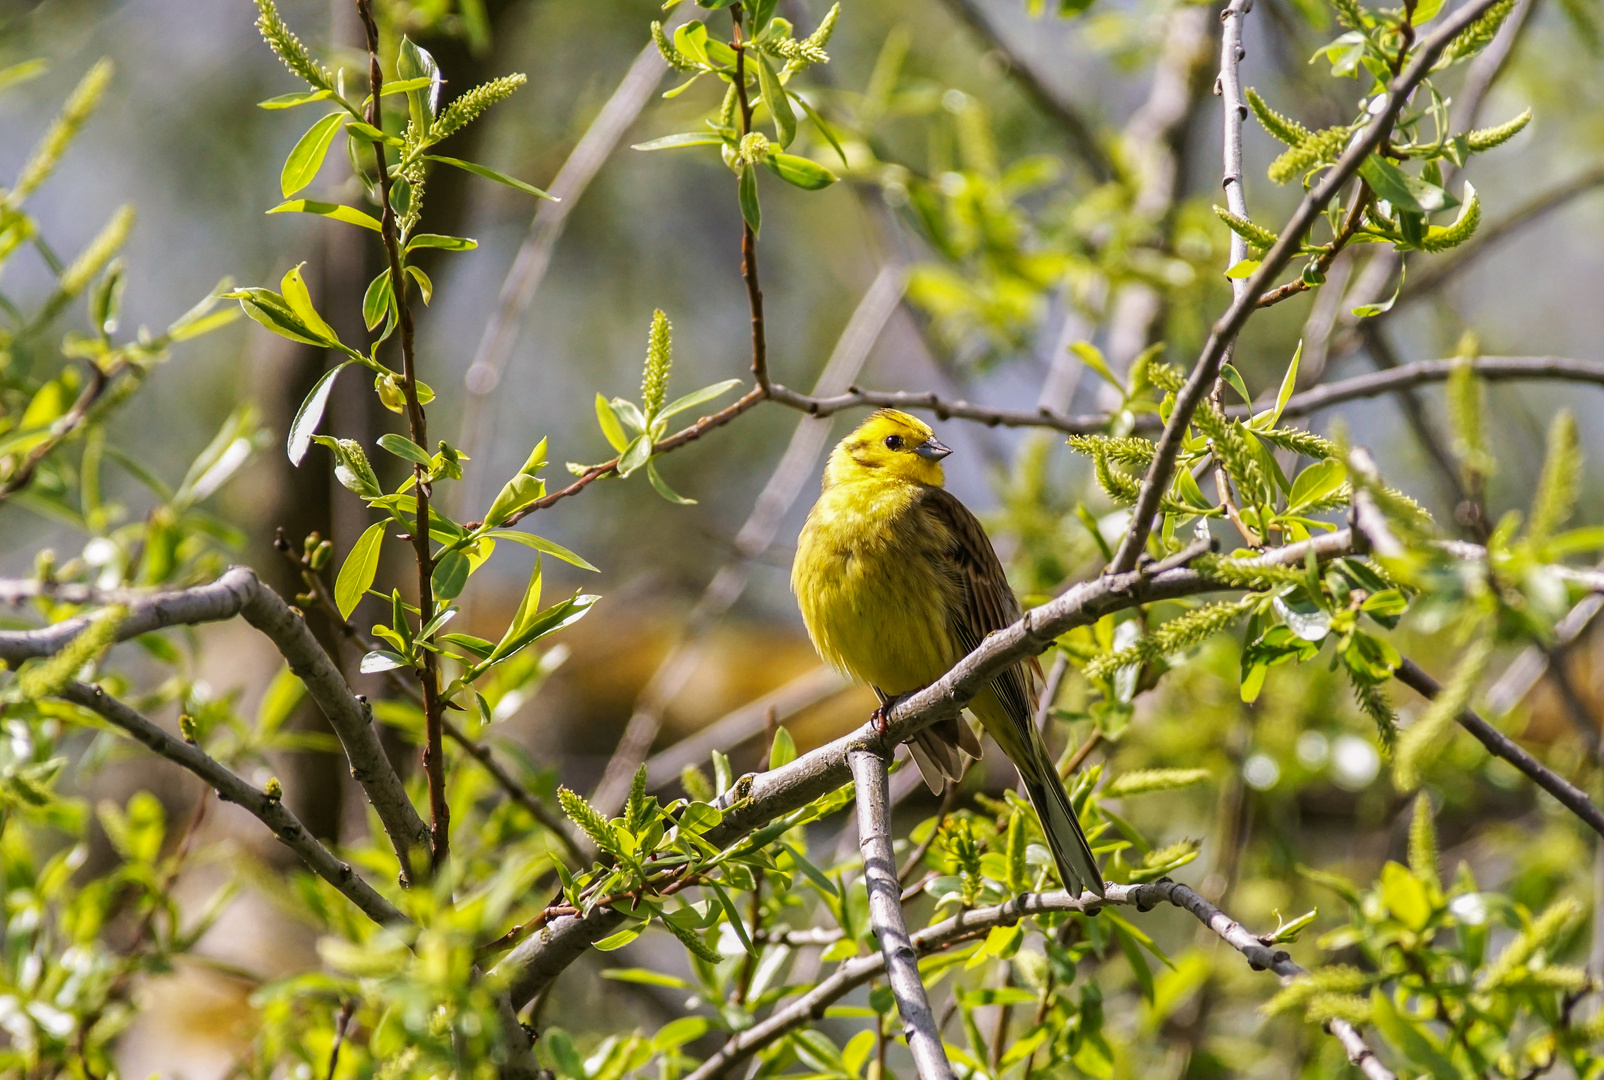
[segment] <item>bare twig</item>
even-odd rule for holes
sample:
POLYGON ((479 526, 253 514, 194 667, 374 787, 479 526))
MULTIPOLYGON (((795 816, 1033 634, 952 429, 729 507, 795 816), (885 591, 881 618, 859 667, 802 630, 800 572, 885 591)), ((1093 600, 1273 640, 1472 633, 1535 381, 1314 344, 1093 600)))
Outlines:
MULTIPOLYGON (((411 441, 427 455, 428 442, 426 418, 418 395, 414 341, 415 331, 409 300, 407 276, 403 268, 398 222, 390 198, 392 184, 382 142, 371 142, 380 191, 382 243, 386 253, 392 294, 397 307, 403 368, 402 387, 411 441)), ((430 803, 430 864, 435 871, 441 870, 449 855, 449 807, 445 787, 445 767, 441 721, 444 704, 439 698, 438 661, 434 651, 425 648, 419 680, 424 699, 425 745, 423 756, 430 803)), ((432 576, 435 563, 431 550, 429 518, 430 485, 425 465, 414 463, 416 509, 412 540, 417 571, 420 628, 435 616, 432 576)), ((365 31, 369 65, 370 93, 366 123, 382 129, 379 108, 384 80, 379 57, 379 35, 369 0, 357 0, 357 9, 365 31)))
POLYGON ((331 885, 371 919, 380 924, 406 923, 411 921, 358 876, 350 865, 339 860, 312 836, 283 802, 252 786, 194 745, 175 737, 99 687, 71 681, 62 689, 60 697, 95 713, 163 757, 190 771, 216 790, 219 798, 239 805, 257 817, 315 873, 331 885))
POLYGON ((887 765, 888 759, 869 749, 854 749, 846 755, 855 786, 860 848, 863 859, 871 925, 880 942, 887 978, 902 1020, 903 1030, 920 1080, 950 1080, 954 1077, 919 973, 917 959, 903 915, 892 840, 887 765))
POLYGON ((977 0, 945 0, 948 10, 982 40, 991 52, 1002 59, 1005 71, 1030 101, 1062 129, 1096 181, 1102 183, 1114 175, 1109 159, 1095 132, 1095 126, 1075 105, 1045 83, 1029 63, 1020 56, 986 18, 977 0))
MULTIPOLYGON (((270 639, 330 722, 347 755, 353 775, 373 805, 397 853, 404 881, 410 881, 412 848, 426 841, 427 828, 413 807, 371 724, 371 717, 299 615, 247 567, 233 567, 211 584, 124 600, 128 611, 115 636, 120 641, 169 626, 194 625, 241 616, 270 639)), ((22 660, 55 654, 87 627, 93 618, 85 615, 31 631, 0 631, 0 659, 13 666, 22 660)))
MULTIPOLYGON (((1456 717, 1457 722, 1474 736, 1494 755, 1507 761, 1546 791, 1596 832, 1604 837, 1604 812, 1587 797, 1586 793, 1555 773, 1472 710, 1466 707, 1456 717)), ((1435 698, 1440 690, 1439 684, 1407 657, 1393 674, 1397 679, 1429 700, 1435 698)))
MULTIPOLYGON (((1138 885, 1109 884, 1103 900, 1088 892, 1076 897, 1064 892, 1025 894, 998 906, 966 911, 914 933, 909 944, 918 955, 929 955, 987 934, 993 927, 1014 925, 1026 917, 1053 912, 1093 913, 1109 906, 1133 906, 1143 912, 1162 902, 1184 909, 1248 960, 1256 970, 1270 970, 1285 984, 1305 971, 1284 952, 1265 947, 1253 934, 1186 885, 1166 880, 1138 885)), ((883 954, 848 959, 832 975, 753 1026, 736 1034, 684 1080, 714 1080, 727 1075, 765 1046, 808 1023, 847 993, 885 974, 885 958, 883 954)), ((1395 1080, 1351 1024, 1336 1020, 1328 1028, 1344 1048, 1350 1061, 1370 1080, 1395 1080)))
POLYGON ((1130 525, 1110 569, 1119 574, 1133 569, 1144 549, 1155 516, 1169 483, 1184 432, 1198 406, 1212 387, 1226 351, 1256 309, 1253 298, 1259 296, 1292 259, 1318 215, 1367 158, 1388 136, 1405 102, 1455 36, 1492 6, 1496 0, 1469 0, 1422 41, 1404 71, 1389 83, 1385 104, 1351 143, 1338 161, 1307 194, 1250 280, 1249 287, 1214 326, 1198 361, 1179 395, 1140 490, 1130 525))

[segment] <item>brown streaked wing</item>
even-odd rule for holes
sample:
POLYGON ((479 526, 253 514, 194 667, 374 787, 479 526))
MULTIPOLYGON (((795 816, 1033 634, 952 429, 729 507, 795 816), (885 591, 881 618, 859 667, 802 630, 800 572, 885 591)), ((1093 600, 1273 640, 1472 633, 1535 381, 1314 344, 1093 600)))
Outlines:
MULTIPOLYGON (((959 583, 963 603, 948 613, 948 628, 966 654, 975 649, 987 635, 1010 625, 1021 617, 1021 608, 1006 579, 1005 572, 981 523, 957 498, 942 488, 926 487, 914 506, 949 534, 953 542, 945 553, 948 573, 959 583)), ((991 685, 1012 719, 1026 726, 1033 723, 1035 694, 1031 673, 1039 673, 1039 663, 1033 658, 1028 666, 1016 665, 995 678, 991 685)))

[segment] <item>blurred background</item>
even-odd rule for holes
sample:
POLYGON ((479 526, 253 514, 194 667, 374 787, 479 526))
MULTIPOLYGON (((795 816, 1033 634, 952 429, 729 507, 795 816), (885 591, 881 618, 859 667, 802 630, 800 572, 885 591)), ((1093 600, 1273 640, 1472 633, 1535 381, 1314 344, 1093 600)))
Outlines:
MULTIPOLYGON (((1065 348, 1088 340, 1117 372, 1152 341, 1185 368, 1226 301, 1226 231, 1208 208, 1221 197, 1214 9, 1106 0, 1073 17, 1033 13, 1023 0, 846 0, 814 101, 841 124, 846 167, 817 139, 805 150, 846 180, 819 194, 766 185, 760 255, 774 377, 804 391, 822 377, 882 389, 930 390, 1003 408, 1093 412, 1109 404, 1105 383, 1065 348)), ((641 54, 657 5, 629 0, 483 0, 469 17, 443 0, 393 7, 442 64, 448 98, 496 73, 525 71, 530 83, 448 150, 547 188, 606 107, 619 135, 588 183, 532 233, 534 199, 454 171, 431 181, 428 230, 477 238, 477 252, 440 254, 428 268, 437 289, 420 325, 421 377, 440 392, 431 431, 469 450, 478 479, 447 491, 462 520, 547 437, 554 468, 612 457, 592 415, 595 394, 634 396, 653 308, 674 322, 673 395, 746 372, 750 349, 733 178, 711 152, 633 152, 628 145, 693 127, 717 97, 706 85, 665 102, 666 66, 641 54), (550 257, 527 305, 502 299, 521 249, 550 257)), ((792 545, 817 486, 824 450, 864 413, 816 421, 768 404, 659 462, 667 481, 697 505, 672 506, 641 480, 601 483, 529 523, 601 568, 598 576, 547 560, 548 597, 581 587, 605 599, 563 639, 541 691, 501 709, 499 738, 545 777, 593 790, 624 735, 659 752, 735 713, 689 761, 718 746, 753 768, 765 723, 786 722, 805 749, 862 721, 873 699, 819 671, 787 586, 792 545)), ((164 326, 222 279, 269 285, 299 262, 335 327, 356 341, 361 291, 379 268, 365 234, 309 216, 264 214, 279 201, 276 168, 311 117, 255 107, 294 86, 257 34, 249 0, 13 0, 0 6, 0 65, 46 57, 49 72, 0 96, 0 176, 13 176, 58 103, 98 57, 116 62, 112 91, 32 210, 59 250, 77 251, 103 224, 82 208, 136 204, 124 325, 164 326)), ((1365 331, 1349 317, 1361 287, 1370 251, 1341 260, 1326 291, 1279 306, 1252 322, 1235 361, 1255 394, 1275 387, 1301 338, 1302 385, 1458 351, 1604 359, 1603 80, 1596 5, 1586 0, 1522 0, 1524 28, 1479 113, 1484 126, 1534 108, 1530 128, 1468 169, 1490 223, 1515 223, 1467 256, 1412 256, 1399 304, 1365 331)), ((1107 751, 1127 765, 1205 765, 1217 781, 1164 803, 1155 839, 1202 838, 1201 879, 1236 893, 1235 914, 1250 923, 1298 908, 1283 879, 1292 862, 1351 866, 1365 875, 1399 842, 1399 810, 1369 732, 1336 676, 1276 680, 1253 710, 1236 701, 1234 645, 1219 644, 1139 705, 1107 751)), ((357 499, 331 482, 320 449, 297 471, 282 452, 286 423, 329 358, 240 322, 175 350, 113 427, 112 441, 175 480, 238 405, 252 402, 266 435, 254 460, 211 504, 246 540, 239 555, 289 595, 302 585, 271 541, 320 531, 342 555, 370 520, 357 499)), ((1099 569, 1096 548, 1073 508, 1082 502, 1115 534, 1120 520, 1059 436, 945 420, 949 487, 985 518, 1021 593, 1038 600, 1099 569)), ((219 1076, 237 1050, 231 1021, 256 977, 314 964, 311 942, 261 897, 246 897, 212 935, 218 966, 152 983, 162 1002, 125 1040, 125 1075, 219 1076)), ((1247 25, 1244 81, 1311 128, 1347 120, 1359 90, 1307 58, 1339 30, 1315 0, 1259 0, 1247 25)), ((1499 383, 1491 389, 1492 517, 1527 501, 1553 411, 1575 409, 1594 462, 1604 395, 1590 387, 1499 383)), ((1496 865, 1590 859, 1580 841, 1521 851, 1504 841, 1546 814, 1526 787, 1466 751, 1471 767, 1443 820, 1444 840, 1496 865)), ((1395 483, 1451 522, 1456 501, 1409 416, 1392 397, 1347 405, 1310 421, 1370 447, 1395 483)), ((362 820, 334 757, 303 753, 285 764, 293 803, 326 836, 362 820)), ((260 696, 278 662, 243 626, 209 628, 202 675, 216 692, 260 696)), ((457 628, 494 637, 518 600, 531 560, 514 553, 474 578, 457 628)), ((355 14, 344 0, 284 0, 283 16, 316 51, 357 68, 355 14)), ((84 537, 16 506, 0 517, 0 571, 26 575, 41 545, 76 555, 84 537)), ((1249 122, 1245 189, 1255 219, 1274 228, 1299 195, 1264 178, 1279 145, 1249 122)), ((323 429, 365 441, 400 427, 351 372, 323 429)), ((151 759, 130 759, 102 776, 105 798, 153 785, 180 808, 194 793, 151 759)), ((1574 741, 1560 708, 1539 689, 1511 727, 1538 740, 1574 741)), ((26 307, 49 289, 49 274, 19 258, 8 267, 7 292, 26 307)), ((314 193, 356 198, 342 154, 332 154, 314 193)), ((783 0, 781 10, 805 33, 825 14, 821 0, 783 0)), ((1575 684, 1590 704, 1600 700, 1587 645, 1573 652, 1575 684)), ((1444 436, 1439 390, 1420 392, 1425 426, 1444 436)), ((109 480, 135 516, 146 497, 128 475, 109 480)), ((977 784, 1009 782, 994 752, 977 784)), ((239 840, 278 858, 248 822, 239 840)), ((1059 706, 1072 717, 1080 691, 1070 679, 1059 706)), ((573 975, 576 1002, 605 992, 573 975)), ((676 777, 681 761, 663 758, 653 776, 676 777)), ((405 589, 406 566, 380 576, 405 589)))

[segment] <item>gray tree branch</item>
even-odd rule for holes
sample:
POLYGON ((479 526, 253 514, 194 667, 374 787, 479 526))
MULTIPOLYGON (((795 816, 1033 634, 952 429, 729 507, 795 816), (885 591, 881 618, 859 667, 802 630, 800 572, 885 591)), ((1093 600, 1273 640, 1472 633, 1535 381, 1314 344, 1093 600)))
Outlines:
MULTIPOLYGON (((378 813, 402 866, 402 875, 410 880, 412 854, 427 842, 428 829, 411 802, 400 779, 384 751, 365 704, 357 698, 297 612, 292 609, 248 567, 232 567, 213 583, 175 592, 157 593, 124 600, 129 612, 117 630, 117 640, 122 641, 167 627, 219 621, 240 616, 270 639, 327 718, 342 743, 354 776, 378 813)), ((0 632, 0 659, 10 665, 56 653, 91 624, 91 616, 81 616, 35 630, 0 632)))
POLYGON ((855 787, 859 837, 871 924, 880 944, 884 969, 903 1024, 903 1031, 920 1080, 951 1080, 954 1076, 918 969, 918 955, 910 939, 902 909, 891 827, 888 773, 889 758, 868 749, 852 749, 846 756, 855 787))
POLYGON ((215 790, 220 799, 237 804, 257 817, 316 874, 324 879, 377 924, 404 924, 411 921, 358 876, 350 865, 339 860, 316 840, 281 800, 255 788, 194 745, 172 735, 130 707, 105 693, 102 688, 72 681, 61 690, 60 697, 97 714, 161 756, 192 772, 215 790))

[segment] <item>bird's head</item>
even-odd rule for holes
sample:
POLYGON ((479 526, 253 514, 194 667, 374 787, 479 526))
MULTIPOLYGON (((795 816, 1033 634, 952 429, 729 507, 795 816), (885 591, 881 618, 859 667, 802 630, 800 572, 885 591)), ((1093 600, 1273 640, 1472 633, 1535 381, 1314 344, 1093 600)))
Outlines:
POLYGON ((826 469, 826 486, 858 480, 889 480, 940 486, 945 482, 940 461, 952 451, 938 440, 930 427, 911 415, 891 409, 881 409, 835 446, 826 469))

